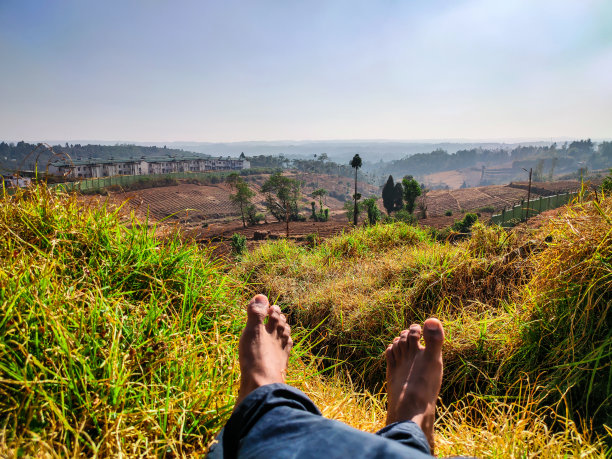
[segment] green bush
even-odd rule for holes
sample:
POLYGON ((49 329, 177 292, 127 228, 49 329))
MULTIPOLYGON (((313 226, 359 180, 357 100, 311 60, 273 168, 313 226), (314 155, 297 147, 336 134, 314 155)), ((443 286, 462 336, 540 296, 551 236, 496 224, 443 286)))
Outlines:
POLYGON ((477 209, 478 212, 488 213, 492 213, 495 212, 495 207, 492 205, 486 205, 488 206, 484 206, 477 209))
POLYGON ((468 233, 475 222, 478 221, 478 216, 473 213, 467 213, 462 220, 457 220, 451 227, 452 230, 457 232, 464 233, 468 233))
POLYGON ((377 205, 377 197, 371 197, 363 200, 363 205, 367 212, 367 216, 369 224, 372 225, 376 224, 377 222, 381 220, 382 214, 379 209, 377 205))
POLYGON ((230 243, 233 253, 238 256, 243 255, 247 248, 247 241, 245 236, 235 232, 232 236, 230 243))
POLYGON ((395 221, 402 222, 412 225, 416 225, 417 224, 417 220, 416 216, 412 213, 405 209, 402 209, 396 212, 395 211, 394 217, 395 221))

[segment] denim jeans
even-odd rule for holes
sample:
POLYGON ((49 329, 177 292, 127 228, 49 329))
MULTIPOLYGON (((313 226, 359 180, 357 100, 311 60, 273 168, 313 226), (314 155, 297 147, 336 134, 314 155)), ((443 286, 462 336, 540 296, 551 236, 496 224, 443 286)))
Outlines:
POLYGON ((315 458, 319 459, 328 458, 384 457, 389 458, 431 458, 429 445, 423 432, 418 425, 411 421, 396 422, 373 434, 360 431, 340 422, 324 418, 311 400, 302 392, 288 385, 276 383, 260 387, 248 395, 236 409, 210 449, 208 457, 212 459, 221 458, 315 458))

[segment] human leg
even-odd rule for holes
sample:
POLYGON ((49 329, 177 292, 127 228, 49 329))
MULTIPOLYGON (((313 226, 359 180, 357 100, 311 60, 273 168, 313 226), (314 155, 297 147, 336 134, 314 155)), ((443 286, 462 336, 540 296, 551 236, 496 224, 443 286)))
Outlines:
POLYGON ((219 438, 219 442, 210 449, 209 457, 353 457, 428 457, 429 446, 426 441, 416 441, 411 445, 407 440, 406 426, 410 425, 418 437, 419 429, 416 423, 400 422, 386 428, 377 435, 362 432, 338 422, 323 418, 314 404, 300 391, 284 384, 288 358, 292 344, 285 319, 278 308, 269 304, 265 295, 256 295, 247 308, 247 324, 240 340, 239 355, 242 374, 238 402, 231 417, 219 438))

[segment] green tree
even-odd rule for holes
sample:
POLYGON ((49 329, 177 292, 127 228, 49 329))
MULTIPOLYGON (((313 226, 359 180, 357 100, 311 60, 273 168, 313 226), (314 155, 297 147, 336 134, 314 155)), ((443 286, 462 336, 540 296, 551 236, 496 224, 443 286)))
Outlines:
POLYGON ((350 166, 355 169, 355 191, 353 197, 354 201, 353 222, 356 227, 357 221, 359 211, 358 207, 357 202, 360 196, 357 191, 357 178, 358 170, 362 165, 362 161, 359 154, 355 154, 350 162, 350 166))
POLYGON ((392 175, 389 175, 387 181, 383 187, 382 192, 383 205, 385 209, 389 215, 395 210, 395 186, 394 181, 392 175))
POLYGON ((377 197, 373 196, 363 200, 363 205, 367 212, 368 221, 370 225, 374 225, 380 220, 382 215, 377 205, 377 197))
POLYGON ((269 211, 277 220, 282 221, 290 220, 295 221, 300 220, 299 215, 297 202, 300 194, 300 181, 284 176, 280 172, 276 172, 264 183, 261 189, 266 195, 266 206, 269 211))
POLYGON ((316 220, 321 221, 326 221, 326 220, 323 208, 322 200, 324 196, 328 194, 327 190, 323 188, 320 188, 314 191, 313 190, 312 196, 319 199, 320 208, 319 210, 319 214, 316 218, 316 220))
MULTIPOLYGON (((355 207, 353 202, 349 201, 345 201, 343 205, 343 208, 346 212, 347 218, 349 222, 353 220, 353 224, 355 220, 356 219, 354 214, 355 210, 355 207)), ((358 202, 357 205, 357 217, 363 210, 363 202, 358 202)))
POLYGON ((401 182, 396 182, 394 189, 394 211, 398 211, 402 209, 403 207, 403 187, 401 182))
POLYGON ((603 142, 598 145, 598 152, 603 156, 611 160, 612 160, 612 142, 606 141, 603 142))
POLYGON ((407 176, 402 180, 403 194, 403 199, 405 203, 406 209, 411 215, 414 211, 416 198, 421 195, 421 188, 418 182, 411 176, 407 176))
POLYGON ((247 227, 246 220, 254 210, 254 207, 251 203, 251 199, 255 196, 255 192, 251 190, 246 182, 238 174, 232 173, 227 177, 226 182, 237 192, 229 195, 230 200, 240 209, 243 227, 247 227))

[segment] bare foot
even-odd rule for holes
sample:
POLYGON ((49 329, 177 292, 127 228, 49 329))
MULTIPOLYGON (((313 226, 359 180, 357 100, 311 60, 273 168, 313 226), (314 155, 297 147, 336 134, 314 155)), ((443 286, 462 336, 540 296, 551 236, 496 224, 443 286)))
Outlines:
POLYGON ((444 338, 444 330, 439 320, 430 318, 425 321, 423 334, 425 342, 425 347, 419 342, 421 335, 421 327, 417 325, 411 325, 410 330, 404 330, 386 350, 388 404, 387 425, 397 421, 411 420, 420 426, 427 438, 433 454, 433 428, 435 413, 435 407, 441 385, 443 369, 441 350, 444 338))
POLYGON ((288 359, 293 343, 290 334, 290 328, 278 305, 270 306, 266 296, 258 294, 250 302, 247 307, 247 322, 239 342, 239 358, 241 373, 241 380, 238 398, 236 402, 236 406, 251 392, 261 386, 273 383, 284 383, 288 363, 288 359))

